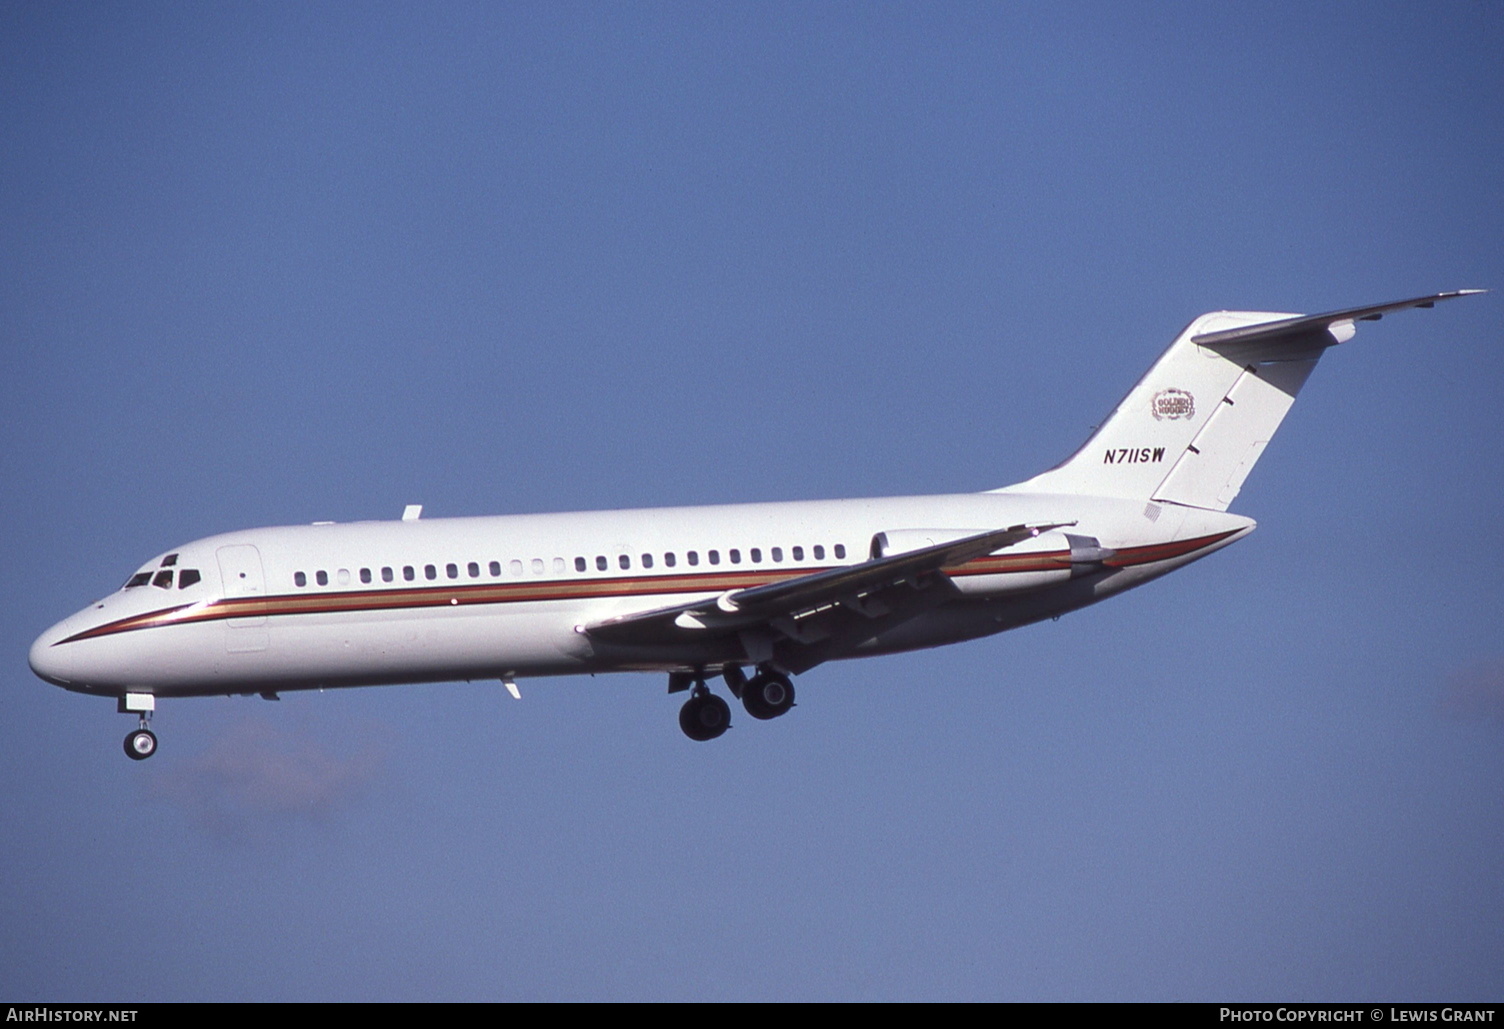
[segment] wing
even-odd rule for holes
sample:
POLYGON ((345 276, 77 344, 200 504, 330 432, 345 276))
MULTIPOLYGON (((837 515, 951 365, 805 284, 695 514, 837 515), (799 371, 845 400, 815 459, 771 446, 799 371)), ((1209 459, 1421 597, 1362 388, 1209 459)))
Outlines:
POLYGON ((666 645, 706 640, 719 636, 739 636, 751 660, 756 662, 770 657, 774 644, 792 641, 803 653, 799 659, 779 660, 796 672, 820 663, 960 593, 943 571, 1075 522, 1013 526, 923 548, 686 603, 605 620, 585 626, 584 633, 603 642, 629 646, 666 645))

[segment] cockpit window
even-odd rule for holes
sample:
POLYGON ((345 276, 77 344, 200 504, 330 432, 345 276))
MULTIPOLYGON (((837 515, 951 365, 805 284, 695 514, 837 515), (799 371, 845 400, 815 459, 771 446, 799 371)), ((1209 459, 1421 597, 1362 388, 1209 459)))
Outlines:
POLYGON ((181 569, 178 574, 178 589, 185 589, 197 583, 201 580, 201 575, 199 571, 195 569, 181 569))
POLYGON ((150 582, 153 573, 149 571, 135 573, 125 584, 123 588, 131 588, 145 585, 150 582))
POLYGON ((178 553, 172 553, 165 556, 160 563, 160 567, 164 568, 168 568, 176 565, 179 555, 178 553))
POLYGON ((173 577, 173 572, 170 570, 164 570, 157 573, 152 580, 152 585, 159 588, 170 589, 172 585, 173 577))

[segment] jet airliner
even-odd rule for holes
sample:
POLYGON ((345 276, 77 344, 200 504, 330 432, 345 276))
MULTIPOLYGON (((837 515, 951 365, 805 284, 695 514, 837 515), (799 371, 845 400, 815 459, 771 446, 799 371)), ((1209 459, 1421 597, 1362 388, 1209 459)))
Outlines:
POLYGON ((752 719, 777 719, 794 706, 793 677, 831 660, 914 650, 978 638, 1075 610, 1166 574, 1244 537, 1256 522, 1227 510, 1325 349, 1352 338, 1357 323, 1484 290, 1462 290, 1311 316, 1266 312, 1213 312, 1194 319, 1073 456, 1023 483, 971 494, 425 520, 414 505, 399 520, 252 529, 189 542, 146 562, 116 591, 42 633, 30 650, 30 666, 40 678, 66 689, 117 698, 119 711, 138 716, 124 751, 139 761, 158 749, 149 721, 159 698, 243 694, 275 699, 280 691, 456 680, 499 680, 515 695, 523 677, 633 671, 667 674, 669 692, 688 692, 678 722, 692 740, 716 739, 731 725, 731 705, 709 687, 718 679, 752 719))

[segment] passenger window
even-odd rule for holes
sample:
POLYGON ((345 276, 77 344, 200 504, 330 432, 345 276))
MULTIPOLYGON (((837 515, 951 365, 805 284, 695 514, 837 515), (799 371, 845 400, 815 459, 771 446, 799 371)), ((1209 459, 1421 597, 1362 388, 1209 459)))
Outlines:
POLYGON ((771 557, 774 562, 782 562, 783 558, 782 548, 778 547, 773 547, 771 550, 771 557))
POLYGON ((687 563, 692 566, 697 566, 699 562, 698 552, 694 551, 689 551, 687 554, 687 563))
POLYGON ((552 558, 552 565, 553 571, 557 574, 563 573, 565 570, 565 563, 563 558, 559 557, 552 558))
POLYGON ((523 564, 519 559, 514 559, 509 562, 509 569, 510 575, 514 577, 521 576, 523 572, 523 564))
POLYGON ((294 577, 294 582, 296 587, 306 587, 307 583, 307 578, 304 572, 300 571, 296 571, 294 577))
POLYGON ((596 566, 598 570, 605 571, 608 566, 607 560, 605 556, 598 555, 596 558, 596 566))
POLYGON ((741 554, 739 549, 733 549, 729 551, 729 559, 732 564, 739 564, 741 561, 741 554))
POLYGON ((577 556, 574 560, 574 564, 576 572, 585 572, 587 569, 587 563, 585 558, 581 556, 577 556))
POLYGON ((381 570, 381 577, 383 582, 392 582, 394 578, 393 569, 389 566, 384 566, 381 570))
POLYGON ((413 581, 415 578, 415 570, 413 566, 403 566, 403 576, 406 581, 413 581))
POLYGON ((201 576, 199 571, 195 569, 181 569, 178 575, 178 589, 185 589, 195 584, 201 580, 201 576))
POLYGON ((491 561, 489 564, 489 572, 492 577, 499 577, 501 574, 501 565, 499 561, 491 561))
POLYGON ((824 549, 823 545, 815 545, 813 548, 813 557, 817 560, 824 560, 824 549))
POLYGON ((172 553, 165 556, 160 563, 160 568, 168 568, 176 565, 179 555, 178 553, 172 553))
POLYGON ((626 570, 631 568, 631 560, 629 555, 623 554, 619 556, 619 564, 621 569, 626 570))
POLYGON ((350 584, 351 576, 349 570, 342 568, 337 570, 337 583, 342 586, 350 584))
POLYGON ((446 573, 448 578, 455 579, 459 577, 459 574, 457 565, 453 563, 446 564, 446 573))
POLYGON ((435 580, 437 577, 437 571, 436 566, 430 564, 424 566, 424 573, 427 580, 435 580))
POLYGON ((641 555, 641 561, 644 568, 652 568, 654 563, 653 555, 649 553, 645 553, 641 555))
POLYGON ((530 561, 532 571, 534 575, 542 574, 544 570, 544 561, 540 558, 535 558, 530 561))
POLYGON ((360 582, 368 584, 372 582, 372 573, 370 569, 362 567, 359 572, 360 582))
POLYGON ((327 586, 329 581, 327 572, 323 570, 317 571, 315 576, 317 584, 321 586, 327 586))
POLYGON ((792 558, 796 561, 804 561, 804 555, 803 548, 799 546, 792 547, 792 558))
POLYGON ((762 553, 760 548, 752 548, 750 552, 750 560, 754 563, 760 563, 762 560, 762 553))
POLYGON ((151 571, 137 573, 129 579, 123 588, 130 588, 145 585, 150 582, 152 575, 151 571))
POLYGON ((720 562, 719 550, 712 550, 707 553, 708 560, 711 565, 718 565, 720 562))
POLYGON ((664 556, 664 562, 666 566, 671 568, 676 566, 676 555, 672 552, 666 552, 664 556))

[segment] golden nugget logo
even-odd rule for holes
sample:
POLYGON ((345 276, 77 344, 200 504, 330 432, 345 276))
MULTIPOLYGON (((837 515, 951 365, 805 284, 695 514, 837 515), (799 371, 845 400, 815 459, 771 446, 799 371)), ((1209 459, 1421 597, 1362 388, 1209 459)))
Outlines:
POLYGON ((1151 413, 1156 420, 1190 419, 1195 413, 1194 398, 1189 392, 1171 387, 1156 393, 1151 401, 1151 413))

